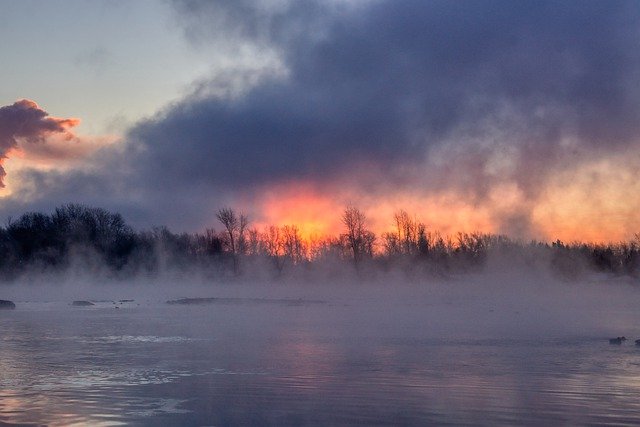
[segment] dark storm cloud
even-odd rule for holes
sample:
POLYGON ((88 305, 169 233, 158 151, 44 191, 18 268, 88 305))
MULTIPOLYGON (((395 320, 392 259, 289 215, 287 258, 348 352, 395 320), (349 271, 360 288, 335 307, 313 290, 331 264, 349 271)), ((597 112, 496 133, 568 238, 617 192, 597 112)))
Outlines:
POLYGON ((351 7, 307 1, 297 2, 202 1, 174 1, 185 29, 203 47, 208 39, 212 47, 229 42, 220 34, 227 31, 244 41, 269 46, 281 54, 288 73, 286 78, 267 79, 235 100, 193 95, 131 130, 132 139, 146 147, 141 164, 145 180, 169 187, 202 183, 235 189, 285 178, 326 179, 360 161, 391 167, 423 162, 430 148, 442 143, 457 144, 465 137, 476 137, 495 121, 518 148, 525 173, 512 177, 525 187, 533 174, 543 174, 558 162, 569 159, 562 142, 570 137, 578 141, 570 154, 612 149, 632 142, 638 133, 640 58, 638 30, 640 7, 636 2, 386 1, 374 1, 351 7), (222 29, 210 30, 217 21, 222 29))
POLYGON ((82 173, 66 173, 51 178, 42 172, 24 173, 24 183, 41 192, 31 198, 43 204, 69 201, 68 195, 106 207, 116 207, 138 223, 165 223, 171 227, 197 229, 214 222, 212 212, 233 199, 274 183, 299 180, 333 184, 337 181, 369 193, 421 188, 424 193, 449 189, 480 206, 498 183, 514 184, 522 194, 519 206, 498 214, 504 227, 525 235, 536 198, 551 174, 600 156, 623 151, 638 143, 640 120, 640 3, 633 1, 396 1, 228 0, 206 1, 174 0, 177 20, 197 50, 241 53, 246 46, 277 57, 286 72, 265 74, 234 96, 223 96, 206 86, 220 87, 234 70, 214 70, 210 80, 199 81, 197 90, 129 129, 125 150, 108 156, 108 162, 96 156, 92 179, 82 173), (99 188, 98 199, 91 186, 99 188))
POLYGON ((11 105, 0 107, 0 187, 4 187, 3 179, 7 174, 1 164, 10 151, 17 148, 19 140, 23 140, 29 143, 43 143, 46 136, 53 133, 57 133, 65 135, 69 139, 73 138, 73 134, 69 130, 80 123, 78 119, 64 119, 49 116, 47 112, 42 109, 34 102, 29 100, 24 99, 17 101, 11 105))

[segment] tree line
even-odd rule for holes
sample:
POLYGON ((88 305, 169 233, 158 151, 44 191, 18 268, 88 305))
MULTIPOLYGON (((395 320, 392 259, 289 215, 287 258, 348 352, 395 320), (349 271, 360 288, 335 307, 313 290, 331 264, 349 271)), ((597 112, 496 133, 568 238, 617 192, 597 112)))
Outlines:
POLYGON ((445 276, 494 269, 517 268, 544 269, 566 279, 578 279, 586 273, 596 272, 640 278, 640 234, 633 241, 607 244, 521 241, 511 239, 506 236, 482 233, 458 233, 450 237, 430 230, 414 216, 401 209, 393 215, 394 229, 376 236, 367 226, 365 213, 354 206, 346 207, 340 216, 343 227, 341 234, 306 240, 297 225, 269 226, 259 230, 252 226, 248 216, 231 208, 220 209, 215 215, 220 229, 211 228, 199 233, 174 233, 163 226, 137 232, 126 224, 122 216, 104 209, 70 204, 55 209, 51 214, 28 212, 15 219, 10 218, 4 227, 0 227, 0 281, 12 281, 28 274, 66 271, 75 268, 123 279, 141 274, 152 276, 169 270, 186 272, 199 271, 212 278, 251 277, 260 274, 264 277, 278 278, 291 274, 322 272, 336 274, 350 272, 365 276, 398 269, 414 277, 429 276, 445 276))

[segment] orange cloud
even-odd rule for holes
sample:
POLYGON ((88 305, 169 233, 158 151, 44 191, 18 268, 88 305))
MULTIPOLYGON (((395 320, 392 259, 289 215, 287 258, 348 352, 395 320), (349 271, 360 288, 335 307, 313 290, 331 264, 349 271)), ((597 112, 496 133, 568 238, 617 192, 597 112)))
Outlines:
POLYGON ((303 237, 308 240, 314 237, 335 236, 343 232, 344 225, 340 222, 343 211, 349 204, 355 206, 366 213, 368 227, 379 236, 394 229, 394 214, 402 208, 425 224, 430 231, 438 231, 444 234, 450 234, 460 231, 496 231, 490 216, 490 210, 465 203, 455 193, 444 193, 428 196, 408 192, 388 194, 365 195, 352 188, 321 188, 308 183, 288 183, 277 185, 261 192, 262 196, 253 201, 255 208, 253 225, 260 229, 270 225, 280 226, 294 224, 298 226, 303 237))
POLYGON ((394 214, 402 209, 426 225, 428 231, 437 231, 444 235, 452 235, 458 232, 480 232, 506 234, 512 237, 528 239, 602 242, 627 240, 640 230, 640 200, 630 195, 640 194, 640 184, 637 180, 640 166, 632 161, 639 156, 628 154, 586 163, 557 174, 542 183, 538 196, 530 198, 513 182, 506 181, 493 184, 482 199, 470 198, 459 189, 425 190, 410 185, 399 191, 391 189, 363 192, 357 183, 319 184, 295 182, 283 183, 261 189, 250 202, 255 208, 252 214, 253 224, 259 228, 269 225, 296 224, 305 238, 340 235, 344 228, 340 219, 344 208, 350 204, 365 212, 369 228, 379 236, 394 229, 394 214), (525 223, 520 229, 511 223, 521 221, 525 223))
POLYGON ((71 129, 79 124, 81 120, 74 118, 59 118, 51 116, 33 101, 24 99, 17 101, 11 105, 0 107, 0 189, 5 186, 4 179, 7 174, 3 166, 4 162, 10 154, 16 152, 23 141, 26 148, 30 145, 46 145, 50 136, 55 135, 64 141, 70 141, 76 138, 71 129))
POLYGON ((640 200, 637 196, 640 192, 639 171, 638 156, 628 154, 597 160, 558 174, 549 182, 545 192, 538 202, 533 212, 532 219, 545 237, 549 239, 573 240, 603 242, 612 242, 628 240, 640 231, 640 200))
POLYGON ((269 225, 281 226, 286 225, 297 225, 302 237, 307 240, 313 237, 331 235, 339 231, 341 227, 340 218, 343 207, 341 201, 322 193, 310 184, 292 183, 293 184, 278 185, 265 192, 257 202, 258 212, 256 213, 257 219, 253 222, 256 227, 263 228, 269 225))

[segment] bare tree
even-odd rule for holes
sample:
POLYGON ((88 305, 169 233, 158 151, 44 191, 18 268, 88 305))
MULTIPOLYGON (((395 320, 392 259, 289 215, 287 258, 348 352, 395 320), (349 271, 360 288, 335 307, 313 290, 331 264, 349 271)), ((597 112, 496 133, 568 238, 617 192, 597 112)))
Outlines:
POLYGON ((280 256, 282 248, 282 242, 280 234, 280 229, 276 226, 271 225, 267 228, 263 234, 262 241, 263 239, 266 252, 269 256, 280 256))
POLYGON ((278 273, 282 273, 284 262, 283 256, 284 246, 283 240, 280 232, 280 228, 272 225, 268 227, 262 235, 262 239, 265 251, 269 258, 273 261, 278 273))
POLYGON ((229 208, 220 209, 216 215, 217 219, 222 223, 226 230, 229 241, 230 250, 232 254, 236 254, 236 235, 239 228, 239 221, 233 209, 229 208))
POLYGON ((344 211, 341 219, 346 228, 346 232, 344 235, 348 247, 354 260, 354 263, 357 267, 364 255, 371 255, 373 250, 373 244, 375 240, 375 235, 366 229, 365 222, 366 218, 364 213, 355 207, 349 206, 344 211))
POLYGON ((222 240, 219 236, 215 229, 207 228, 203 237, 202 235, 202 240, 204 251, 204 253, 210 256, 215 255, 219 255, 222 251, 222 240))
POLYGON ((263 253, 263 247, 261 237, 259 231, 255 228, 251 228, 247 230, 247 247, 245 253, 251 256, 256 256, 263 253))
POLYGON ((284 252, 285 256, 291 260, 293 264, 298 264, 306 258, 306 253, 305 246, 297 226, 293 225, 286 225, 281 228, 283 238, 284 252))
POLYGON ((396 236, 386 235, 386 246, 389 253, 419 254, 427 254, 431 241, 431 237, 426 231, 425 225, 417 220, 417 218, 412 218, 405 210, 400 210, 394 214, 394 218, 396 225, 396 236))
POLYGON ((238 254, 243 254, 247 248, 246 231, 249 223, 248 218, 243 214, 237 215, 233 209, 229 208, 224 208, 219 210, 215 217, 222 223, 226 230, 229 242, 230 251, 233 259, 234 271, 237 275, 238 271, 238 254))
POLYGON ((247 237, 247 229, 249 222, 248 217, 241 213, 239 217, 238 234, 237 245, 238 253, 241 255, 245 255, 247 251, 248 242, 247 237))

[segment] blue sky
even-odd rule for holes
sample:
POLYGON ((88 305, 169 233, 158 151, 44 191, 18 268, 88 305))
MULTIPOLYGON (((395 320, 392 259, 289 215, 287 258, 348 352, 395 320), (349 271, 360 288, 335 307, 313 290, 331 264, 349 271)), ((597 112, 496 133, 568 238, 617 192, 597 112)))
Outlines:
POLYGON ((190 90, 192 82, 206 74, 210 66, 206 56, 193 48, 184 37, 168 2, 148 0, 125 1, 111 0, 84 1, 80 0, 2 0, 0 4, 0 37, 2 49, 3 65, 0 69, 0 99, 3 106, 21 98, 32 99, 58 116, 81 117, 82 124, 78 131, 85 134, 99 135, 111 133, 121 133, 127 125, 146 115, 150 115, 165 104, 190 90))

